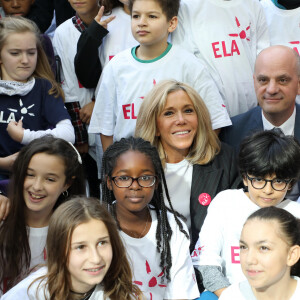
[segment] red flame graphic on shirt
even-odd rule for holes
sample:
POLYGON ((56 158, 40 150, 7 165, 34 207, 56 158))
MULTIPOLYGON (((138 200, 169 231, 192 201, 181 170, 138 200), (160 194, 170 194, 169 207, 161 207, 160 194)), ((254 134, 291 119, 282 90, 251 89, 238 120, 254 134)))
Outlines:
MULTIPOLYGON (((158 278, 163 276, 164 274, 164 270, 156 276, 152 276, 148 283, 148 285, 150 288, 154 287, 158 285, 160 287, 165 287, 168 285, 164 284, 158 284, 157 279, 158 278)), ((147 260, 146 261, 146 265, 145 263, 146 269, 146 273, 149 274, 151 273, 151 268, 147 260)), ((141 281, 134 281, 134 283, 138 285, 143 286, 143 282, 141 281)), ((150 299, 152 300, 152 294, 150 291, 150 299)))
MULTIPOLYGON (((247 33, 246 32, 250 29, 251 23, 249 23, 249 26, 244 30, 243 30, 239 33, 235 33, 229 34, 229 36, 234 37, 240 37, 241 39, 245 39, 249 41, 251 40, 247 37, 247 33)), ((237 17, 235 17, 236 24, 239 29, 241 26, 241 25, 237 17)))

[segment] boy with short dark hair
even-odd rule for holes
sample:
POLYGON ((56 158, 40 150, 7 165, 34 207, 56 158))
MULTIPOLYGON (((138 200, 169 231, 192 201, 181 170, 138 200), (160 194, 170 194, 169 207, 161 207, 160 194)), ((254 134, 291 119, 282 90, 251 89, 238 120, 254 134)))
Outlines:
MULTIPOLYGON (((167 20, 171 20, 175 15, 177 18, 178 14, 180 5, 180 1, 171 1, 157 0, 156 2, 159 4, 162 10, 167 18, 167 20)), ((133 6, 135 0, 130 0, 128 1, 129 5, 129 9, 132 14, 133 6)))
POLYGON ((134 135, 136 120, 139 108, 144 97, 158 81, 166 79, 175 79, 193 86, 200 94, 207 106, 211 116, 213 128, 216 129, 227 126, 231 123, 226 108, 214 82, 203 64, 191 54, 178 46, 172 46, 168 41, 168 35, 176 29, 179 0, 134 0, 130 2, 132 32, 139 45, 131 49, 126 50, 118 54, 106 65, 99 82, 99 88, 94 109, 90 123, 89 132, 101 134, 101 139, 104 151, 114 140, 134 135))

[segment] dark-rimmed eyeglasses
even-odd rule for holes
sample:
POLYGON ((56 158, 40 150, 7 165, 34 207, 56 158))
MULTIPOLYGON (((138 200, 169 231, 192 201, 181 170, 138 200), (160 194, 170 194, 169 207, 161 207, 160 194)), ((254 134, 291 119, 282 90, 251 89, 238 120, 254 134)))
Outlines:
POLYGON ((117 176, 111 177, 111 178, 117 187, 122 188, 126 188, 130 187, 133 183, 136 180, 140 187, 148 188, 154 185, 156 181, 156 176, 152 175, 144 175, 136 178, 129 176, 117 176))
POLYGON ((265 178, 255 177, 251 177, 247 174, 246 176, 250 181, 253 188, 258 189, 263 189, 266 185, 269 181, 270 182, 273 189, 277 191, 281 191, 285 189, 287 186, 292 180, 293 179, 283 179, 275 178, 271 180, 263 179, 265 178))

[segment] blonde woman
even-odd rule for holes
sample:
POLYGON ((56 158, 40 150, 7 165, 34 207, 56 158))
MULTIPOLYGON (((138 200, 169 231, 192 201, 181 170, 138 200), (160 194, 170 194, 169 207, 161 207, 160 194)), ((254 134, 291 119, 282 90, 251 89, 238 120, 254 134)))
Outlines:
MULTIPOLYGON (((149 141, 158 149, 165 171, 168 188, 174 209, 186 217, 191 236, 191 249, 193 250, 206 214, 208 206, 216 194, 223 190, 238 187, 241 182, 239 177, 233 150, 227 145, 220 142, 212 127, 209 112, 200 96, 192 87, 174 80, 166 80, 156 84, 144 100, 138 115, 135 135, 149 141)), ((198 255, 195 251, 193 255, 198 255)))

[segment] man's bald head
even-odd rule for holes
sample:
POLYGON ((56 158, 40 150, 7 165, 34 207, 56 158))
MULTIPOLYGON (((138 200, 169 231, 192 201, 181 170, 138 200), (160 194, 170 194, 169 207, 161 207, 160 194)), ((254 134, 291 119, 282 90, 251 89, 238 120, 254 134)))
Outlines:
POLYGON ((253 77, 256 94, 259 104, 262 108, 265 117, 275 126, 279 126, 285 122, 290 117, 294 110, 296 97, 300 92, 300 59, 298 54, 292 49, 285 46, 278 45, 269 47, 260 52, 256 60, 254 73, 253 77))
POLYGON ((289 47, 281 45, 275 45, 264 49, 259 53, 256 59, 254 71, 255 72, 257 64, 261 63, 260 62, 260 57, 266 55, 270 57, 274 57, 274 55, 278 56, 279 55, 286 55, 288 56, 288 60, 291 59, 292 64, 294 64, 295 64, 296 71, 298 75, 299 78, 300 76, 300 57, 296 51, 289 47), (293 58, 294 59, 294 63, 293 62, 293 58))

